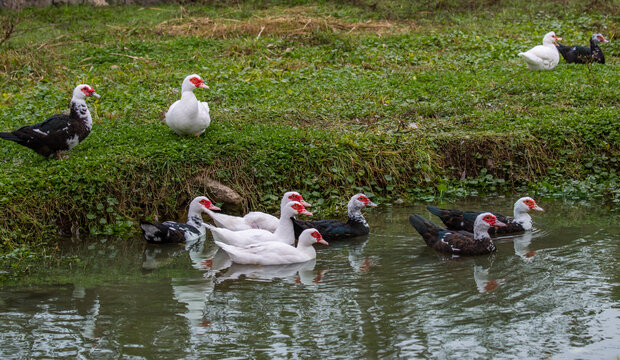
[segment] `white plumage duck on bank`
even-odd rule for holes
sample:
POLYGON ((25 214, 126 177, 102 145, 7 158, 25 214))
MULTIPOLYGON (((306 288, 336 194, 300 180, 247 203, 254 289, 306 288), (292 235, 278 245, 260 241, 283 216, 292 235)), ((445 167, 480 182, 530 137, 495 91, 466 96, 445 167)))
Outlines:
POLYGON ((270 241, 253 244, 245 247, 241 247, 230 245, 217 241, 214 242, 230 256, 233 262, 240 264, 273 265, 280 265, 306 262, 316 258, 316 252, 313 246, 314 243, 328 244, 316 229, 307 229, 302 232, 298 242, 297 247, 277 241, 270 241))
POLYGON ((562 38, 557 37, 555 33, 551 31, 544 36, 542 45, 538 45, 528 51, 517 54, 523 59, 530 70, 551 70, 559 63, 560 55, 556 47, 556 42, 562 40, 562 38))
POLYGON ((271 232, 263 229, 253 229, 237 231, 233 231, 225 228, 221 228, 206 224, 205 225, 211 232, 215 241, 239 247, 243 247, 258 243, 270 241, 293 245, 295 241, 294 229, 291 217, 298 215, 311 215, 300 202, 295 201, 293 202, 288 202, 282 210, 278 226, 275 232, 271 232))
MULTIPOLYGON (((272 215, 261 212, 250 212, 242 217, 228 215, 211 211, 207 211, 207 213, 213 220, 216 226, 234 231, 238 231, 252 229, 263 229, 271 232, 275 232, 280 222, 280 219, 272 215)), ((297 201, 306 207, 310 206, 298 192, 292 191, 284 194, 281 202, 280 210, 281 214, 288 202, 297 201)))
POLYGON ((198 101, 193 91, 197 88, 209 88, 204 82, 202 78, 195 73, 186 77, 182 84, 182 89, 181 99, 172 104, 165 116, 166 124, 177 134, 183 136, 200 136, 209 125, 211 120, 209 114, 210 110, 207 102, 198 101))

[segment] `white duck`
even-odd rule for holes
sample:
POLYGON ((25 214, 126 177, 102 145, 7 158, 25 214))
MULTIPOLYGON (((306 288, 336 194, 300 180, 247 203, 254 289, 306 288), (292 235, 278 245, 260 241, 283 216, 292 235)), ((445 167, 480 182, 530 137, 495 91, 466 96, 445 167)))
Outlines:
POLYGON ((224 228, 215 227, 209 224, 204 224, 211 232, 215 241, 232 245, 242 247, 257 243, 270 241, 283 243, 293 245, 295 241, 293 222, 290 218, 299 214, 311 215, 300 202, 295 201, 293 202, 288 202, 282 210, 278 226, 275 232, 271 232, 263 229, 251 229, 238 231, 234 231, 224 228))
POLYGON ((205 102, 198 101, 193 92, 196 88, 209 88, 199 76, 194 74, 186 77, 182 84, 182 90, 181 99, 172 104, 165 116, 166 124, 176 133, 183 136, 188 135, 200 136, 210 124, 209 105, 205 102))
MULTIPOLYGON (((216 213, 212 211, 208 211, 207 213, 218 227, 225 228, 234 231, 253 229, 263 229, 271 232, 275 232, 280 221, 277 217, 263 212, 250 212, 242 217, 228 215, 220 213, 216 213)), ((280 211, 282 212, 287 203, 291 201, 297 201, 306 207, 310 206, 298 192, 291 191, 284 194, 281 203, 280 211)))
POLYGON ((279 241, 270 241, 254 244, 244 247, 238 247, 215 241, 215 243, 227 253, 235 263, 244 264, 269 265, 277 265, 299 263, 305 262, 316 258, 316 252, 313 246, 314 243, 328 244, 316 229, 307 229, 300 235, 297 248, 279 241))
POLYGON ((556 35, 553 31, 546 34, 543 39, 543 45, 538 45, 531 49, 525 52, 519 53, 518 56, 522 57, 527 66, 530 70, 551 70, 559 63, 560 55, 555 44, 562 39, 556 36, 556 35))

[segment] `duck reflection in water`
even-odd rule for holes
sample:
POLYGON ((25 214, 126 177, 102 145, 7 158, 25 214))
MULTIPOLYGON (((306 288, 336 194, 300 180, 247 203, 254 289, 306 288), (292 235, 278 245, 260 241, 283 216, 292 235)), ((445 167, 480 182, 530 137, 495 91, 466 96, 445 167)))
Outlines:
MULTIPOLYGON (((227 280, 237 280, 242 277, 247 280, 256 281, 263 281, 267 282, 275 279, 279 279, 305 285, 312 285, 321 281, 323 277, 327 272, 327 269, 315 271, 316 258, 306 262, 280 265, 249 265, 232 263, 226 271, 220 275, 216 276, 215 281, 217 285, 227 280)), ((216 258, 220 252, 227 256, 224 251, 218 251, 216 258)))
POLYGON ((489 275, 489 271, 493 265, 491 260, 491 265, 486 268, 480 265, 474 264, 474 280, 477 288, 480 293, 484 293, 494 291, 506 282, 505 279, 494 279, 489 275))

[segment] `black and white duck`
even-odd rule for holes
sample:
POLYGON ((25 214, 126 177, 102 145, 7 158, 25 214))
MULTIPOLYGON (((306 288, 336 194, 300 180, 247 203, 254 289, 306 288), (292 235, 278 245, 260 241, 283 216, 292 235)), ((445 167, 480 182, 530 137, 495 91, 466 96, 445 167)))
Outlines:
POLYGON ((201 196, 193 199, 189 206, 187 223, 168 221, 161 223, 144 221, 140 221, 140 226, 143 232, 144 237, 147 242, 159 244, 164 243, 180 243, 196 239, 205 234, 206 230, 201 214, 209 210, 221 210, 216 206, 206 197, 201 196))
MULTIPOLYGON (((492 213, 500 221, 507 225, 496 229, 494 228, 490 229, 488 233, 501 235, 521 232, 532 229, 532 219, 529 213, 531 210, 540 211, 544 210, 530 197, 522 197, 515 202, 514 207, 514 218, 509 218, 503 215, 496 213, 492 213)), ((473 232, 475 220, 482 212, 465 212, 455 209, 444 209, 432 206, 427 206, 427 209, 433 214, 439 217, 449 230, 461 230, 473 232)))
POLYGON ((320 232, 324 239, 328 241, 337 240, 342 240, 368 234, 369 232, 369 226, 361 211, 365 206, 376 207, 377 205, 371 201, 366 195, 360 193, 353 196, 348 203, 348 219, 346 223, 336 220, 320 220, 310 221, 293 219, 295 235, 297 239, 303 230, 311 228, 315 228, 320 232))
POLYGON ((557 46, 558 50, 567 63, 574 63, 583 64, 596 62, 597 63, 605 64, 605 60, 603 52, 599 46, 599 43, 604 43, 609 42, 601 33, 592 34, 590 41, 590 47, 582 46, 566 46, 558 43, 557 46))
POLYGON ((411 215, 409 219, 411 224, 423 238, 427 245, 442 253, 458 255, 481 255, 490 253, 496 250, 495 245, 488 232, 489 228, 496 226, 505 226, 505 224, 497 220, 496 216, 490 213, 482 213, 476 217, 473 234, 463 231, 455 231, 442 228, 436 225, 420 215, 411 215))
POLYGON ((24 126, 12 132, 0 132, 0 138, 18 143, 31 149, 45 157, 55 157, 60 159, 63 153, 70 150, 86 138, 92 130, 92 117, 86 104, 85 99, 89 97, 100 97, 91 86, 84 84, 80 84, 74 90, 70 105, 70 115, 60 114, 54 115, 42 122, 32 125, 24 126))

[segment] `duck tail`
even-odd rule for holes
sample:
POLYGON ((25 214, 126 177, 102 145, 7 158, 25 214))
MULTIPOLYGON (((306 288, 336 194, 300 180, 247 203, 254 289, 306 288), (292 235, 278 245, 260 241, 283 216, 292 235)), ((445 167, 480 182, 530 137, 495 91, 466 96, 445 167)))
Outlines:
POLYGON ((415 214, 410 216, 409 221, 410 223, 417 231, 423 238, 427 245, 431 246, 437 240, 437 236, 441 228, 436 225, 430 221, 420 215, 415 214))
POLYGON ((443 210, 439 208, 434 206, 428 205, 426 208, 430 213, 436 216, 441 217, 441 210, 443 210))
POLYGON ((18 142, 18 143, 20 142, 20 138, 9 132, 0 132, 0 138, 10 141, 18 142))

